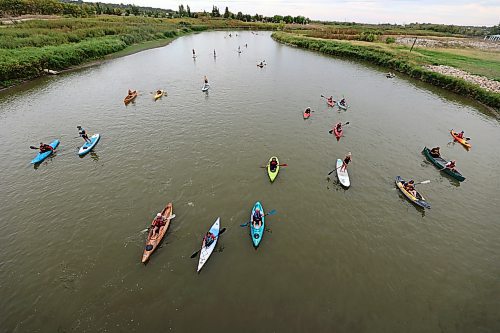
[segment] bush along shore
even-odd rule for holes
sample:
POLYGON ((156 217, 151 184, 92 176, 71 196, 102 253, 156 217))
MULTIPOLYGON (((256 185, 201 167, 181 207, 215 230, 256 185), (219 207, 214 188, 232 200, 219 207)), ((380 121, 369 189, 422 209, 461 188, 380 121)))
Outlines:
POLYGON ((379 47, 375 44, 372 46, 368 44, 362 45, 342 41, 321 39, 302 36, 297 34, 285 32, 274 32, 271 37, 277 41, 282 43, 331 55, 356 59, 363 60, 406 74, 414 78, 474 99, 500 112, 500 94, 486 90, 477 85, 456 77, 449 76, 426 69, 421 64, 417 64, 408 54, 408 50, 401 51, 400 49, 389 50, 379 47))
POLYGON ((143 18, 125 18, 104 17, 93 19, 75 19, 37 20, 29 21, 0 29, 0 87, 5 88, 20 82, 35 78, 45 74, 44 70, 48 69, 57 71, 80 65, 97 59, 101 59, 105 56, 123 50, 132 45, 149 41, 160 40, 171 40, 179 36, 190 32, 206 30, 208 26, 163 22, 168 20, 143 18))

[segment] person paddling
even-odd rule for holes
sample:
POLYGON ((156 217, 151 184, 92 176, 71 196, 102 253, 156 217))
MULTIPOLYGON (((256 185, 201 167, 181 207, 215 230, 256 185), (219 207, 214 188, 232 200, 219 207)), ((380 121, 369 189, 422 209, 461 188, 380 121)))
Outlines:
POLYGON ((340 122, 335 125, 335 130, 337 133, 341 133, 342 131, 342 125, 340 122))
POLYGON ((440 156, 440 147, 438 146, 439 147, 435 147, 430 150, 430 154, 432 157, 439 158, 440 156))
POLYGON ((204 81, 205 85, 208 85, 209 81, 208 83, 208 79, 206 75, 204 77, 204 81))
POLYGON ((203 241, 204 247, 209 247, 213 242, 216 238, 216 236, 212 233, 209 230, 204 237, 203 241))
POLYGON ((42 142, 40 142, 40 146, 39 147, 40 153, 42 153, 50 151, 54 151, 53 147, 47 144, 45 144, 42 142))
POLYGON ((454 172, 457 172, 456 168, 455 170, 456 162, 455 160, 452 160, 447 163, 446 162, 445 168, 446 168, 454 172))
POLYGON ((403 186, 405 190, 413 196, 416 197, 416 192, 414 184, 414 180, 410 180, 407 182, 403 182, 403 186))
POLYGON ((157 234, 158 234, 161 227, 166 225, 166 222, 164 216, 160 213, 158 213, 155 218, 152 224, 152 228, 151 232, 157 234))
POLYGON ((461 131, 459 134, 458 132, 456 136, 461 139, 465 138, 464 137, 464 131, 461 131))
POLYGON ((342 100, 340 102, 341 105, 343 106, 347 105, 344 103, 346 103, 345 98, 342 98, 342 100))
POLYGON ((306 114, 310 114, 311 113, 311 109, 312 108, 308 107, 306 108, 304 113, 306 114))
POLYGON ((270 170, 271 172, 275 172, 276 168, 277 170, 278 163, 276 159, 276 158, 273 157, 271 161, 270 162, 270 170))
POLYGON ((334 100, 333 102, 333 96, 329 96, 331 97, 327 98, 327 101, 331 104, 333 104, 334 100))
POLYGON ((86 142, 91 142, 91 141, 88 137, 87 133, 86 133, 85 129, 80 126, 77 126, 78 131, 79 129, 79 134, 85 141, 86 142))
POLYGON ((196 57, 195 50, 196 49, 192 49, 193 58, 196 57))
POLYGON ((262 215, 259 208, 256 208, 252 217, 253 228, 258 229, 262 226, 262 215))
POLYGON ((352 156, 351 152, 349 152, 345 157, 343 161, 343 163, 340 169, 341 172, 346 170, 347 169, 347 165, 351 162, 352 156))
POLYGON ((215 58, 216 56, 216 50, 214 48, 214 52, 213 53, 215 58))

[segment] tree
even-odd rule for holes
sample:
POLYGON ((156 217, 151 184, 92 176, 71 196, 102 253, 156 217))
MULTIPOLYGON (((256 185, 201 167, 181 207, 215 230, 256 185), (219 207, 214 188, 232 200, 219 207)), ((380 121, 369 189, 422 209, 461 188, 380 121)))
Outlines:
POLYGON ((236 19, 242 21, 243 19, 243 15, 241 11, 239 11, 236 16, 236 19))
POLYGON ((225 10, 224 15, 223 17, 225 18, 229 18, 230 14, 230 13, 227 6, 226 6, 225 10))
POLYGON ((288 15, 284 17, 283 16, 283 21, 288 24, 290 24, 294 22, 294 18, 292 16, 288 15))
POLYGON ((190 17, 191 17, 191 13, 189 5, 186 6, 187 16, 190 17))

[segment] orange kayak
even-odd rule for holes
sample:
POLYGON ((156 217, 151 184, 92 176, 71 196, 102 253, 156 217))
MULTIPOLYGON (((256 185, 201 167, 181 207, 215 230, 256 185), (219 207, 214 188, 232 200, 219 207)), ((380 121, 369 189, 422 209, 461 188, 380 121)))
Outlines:
POLYGON ((457 135, 459 134, 455 132, 452 130, 454 129, 450 130, 450 133, 454 139, 463 145, 466 149, 470 149, 471 148, 471 144, 469 144, 465 138, 459 138, 457 135))
POLYGON ((132 94, 126 96, 124 100, 125 105, 126 105, 133 101, 137 96, 138 95, 136 91, 133 91, 132 94))
POLYGON ((170 216, 172 215, 173 209, 172 203, 168 203, 165 207, 161 213, 166 220, 165 225, 161 227, 158 233, 154 233, 153 221, 149 231, 148 236, 142 258, 142 264, 148 261, 150 256, 155 250, 159 244, 166 233, 170 223, 170 216))

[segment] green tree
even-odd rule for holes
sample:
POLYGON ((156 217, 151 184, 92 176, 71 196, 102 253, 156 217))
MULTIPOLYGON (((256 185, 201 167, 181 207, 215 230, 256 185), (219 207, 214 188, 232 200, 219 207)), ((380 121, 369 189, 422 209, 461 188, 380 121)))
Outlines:
POLYGON ((228 18, 230 17, 230 13, 228 8, 226 5, 225 11, 223 16, 224 18, 228 18))

